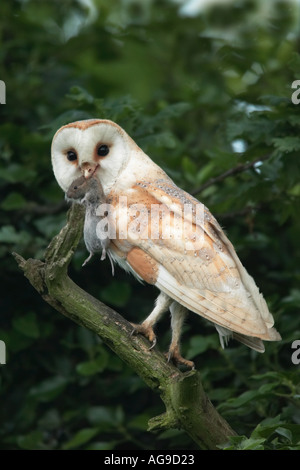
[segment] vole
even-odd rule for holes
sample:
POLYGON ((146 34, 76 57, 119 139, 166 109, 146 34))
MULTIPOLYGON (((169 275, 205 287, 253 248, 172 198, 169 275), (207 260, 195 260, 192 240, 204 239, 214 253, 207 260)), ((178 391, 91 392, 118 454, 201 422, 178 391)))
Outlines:
POLYGON ((107 253, 110 260, 112 268, 112 273, 114 276, 114 267, 112 257, 110 253, 107 249, 110 243, 109 235, 106 231, 101 232, 98 225, 102 218, 102 217, 96 214, 98 206, 105 203, 105 197, 102 186, 98 178, 92 177, 88 179, 82 176, 73 181, 66 194, 67 198, 75 200, 82 204, 86 207, 84 226, 84 239, 86 247, 90 254, 84 262, 82 266, 85 266, 87 263, 96 252, 102 252, 101 260, 105 259, 107 253), (97 231, 97 224, 98 226, 98 234, 97 231))

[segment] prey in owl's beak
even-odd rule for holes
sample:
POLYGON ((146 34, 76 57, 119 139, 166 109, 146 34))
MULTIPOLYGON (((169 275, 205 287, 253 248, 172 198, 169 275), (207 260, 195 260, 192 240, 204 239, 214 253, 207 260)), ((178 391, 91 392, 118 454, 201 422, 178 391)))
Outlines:
POLYGON ((97 163, 84 162, 81 166, 81 171, 84 177, 87 179, 91 178, 95 173, 99 167, 100 165, 97 163))

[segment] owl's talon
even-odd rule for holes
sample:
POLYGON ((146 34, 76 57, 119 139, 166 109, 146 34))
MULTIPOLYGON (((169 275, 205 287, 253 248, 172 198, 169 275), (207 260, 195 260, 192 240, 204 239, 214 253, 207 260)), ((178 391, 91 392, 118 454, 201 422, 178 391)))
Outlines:
POLYGON ((134 327, 131 333, 131 337, 133 335, 141 334, 144 336, 152 343, 149 349, 150 350, 152 350, 155 346, 157 341, 156 336, 151 326, 144 325, 143 323, 141 324, 136 324, 132 323, 130 324, 134 327))
POLYGON ((150 350, 152 350, 155 346, 157 342, 156 336, 153 340, 152 344, 149 349, 150 350))
POLYGON ((175 366, 182 365, 183 365, 191 369, 191 370, 195 370, 195 366, 194 362, 183 358, 180 353, 179 351, 179 347, 177 346, 174 347, 170 346, 168 353, 166 353, 167 360, 168 364, 169 362, 173 362, 175 366))

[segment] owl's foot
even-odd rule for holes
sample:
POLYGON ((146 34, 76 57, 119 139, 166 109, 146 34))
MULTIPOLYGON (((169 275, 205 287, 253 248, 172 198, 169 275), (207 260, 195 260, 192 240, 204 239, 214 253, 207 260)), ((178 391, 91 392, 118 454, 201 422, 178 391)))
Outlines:
POLYGON ((152 327, 146 324, 144 324, 145 322, 141 324, 137 324, 131 323, 132 327, 133 325, 133 330, 131 334, 132 335, 142 334, 144 336, 152 343, 149 349, 150 351, 156 345, 157 339, 156 341, 156 336, 154 332, 152 327))
POLYGON ((195 365, 194 362, 184 359, 180 354, 178 345, 173 346, 171 345, 167 354, 166 354, 168 362, 173 362, 176 366, 181 365, 183 365, 193 370, 195 369, 195 365))

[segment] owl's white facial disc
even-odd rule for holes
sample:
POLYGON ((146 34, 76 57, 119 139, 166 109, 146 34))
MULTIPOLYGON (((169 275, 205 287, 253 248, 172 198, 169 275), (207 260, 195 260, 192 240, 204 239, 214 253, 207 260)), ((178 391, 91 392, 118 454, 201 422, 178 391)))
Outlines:
POLYGON ((73 181, 81 175, 85 166, 89 165, 95 168, 95 173, 101 182, 104 192, 107 192, 114 183, 120 173, 127 164, 129 157, 130 138, 123 129, 111 121, 94 119, 75 122, 62 127, 58 130, 53 139, 51 151, 53 170, 57 181, 61 188, 66 192, 73 181))

